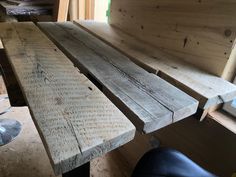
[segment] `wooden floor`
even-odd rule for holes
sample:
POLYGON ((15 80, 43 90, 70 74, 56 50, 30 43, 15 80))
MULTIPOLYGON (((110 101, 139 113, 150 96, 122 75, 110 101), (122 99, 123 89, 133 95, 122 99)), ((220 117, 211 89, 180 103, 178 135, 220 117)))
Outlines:
MULTIPOLYGON (((5 118, 10 118, 18 120, 23 125, 23 129, 19 136, 15 140, 9 144, 5 146, 0 147, 0 177, 53 177, 55 176, 52 169, 47 155, 41 140, 31 118, 27 106, 22 108, 13 108, 10 112, 0 116, 0 119, 5 118)), ((102 157, 94 159, 91 164, 91 177, 129 177, 132 170, 125 161, 120 155, 118 151, 113 151, 102 157)), ((9 101, 0 102, 0 111, 9 106, 9 101)))

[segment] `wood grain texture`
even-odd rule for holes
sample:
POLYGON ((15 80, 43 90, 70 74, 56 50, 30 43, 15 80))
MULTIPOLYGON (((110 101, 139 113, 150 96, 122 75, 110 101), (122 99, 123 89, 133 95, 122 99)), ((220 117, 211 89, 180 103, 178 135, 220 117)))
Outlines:
POLYGON ((70 21, 72 21, 78 19, 78 14, 79 6, 78 2, 79 4, 79 0, 70 0, 69 5, 69 11, 70 21))
POLYGON ((53 15, 54 21, 60 22, 64 22, 67 21, 69 6, 69 4, 70 0, 55 0, 54 7, 53 15))
POLYGON ((68 22, 69 23, 39 23, 40 27, 59 47, 79 68, 83 68, 88 73, 94 77, 98 82, 104 86, 104 91, 107 95, 127 116, 135 124, 139 131, 143 131, 145 134, 151 132, 175 122, 195 113, 198 103, 196 100, 184 93, 155 75, 147 72, 143 69, 136 65, 125 56, 108 45, 72 23, 68 22))
POLYGON ((99 156, 120 146, 133 139, 135 128, 130 122, 102 93, 83 75, 77 70, 69 60, 41 31, 32 23, 0 23, 0 36, 14 72, 21 88, 28 105, 35 124, 41 136, 50 159, 56 175, 69 171, 99 156))
POLYGON ((86 14, 85 9, 86 4, 85 1, 87 0, 78 0, 78 18, 76 19, 79 19, 84 20, 86 15, 85 12, 86 14))
POLYGON ((117 28, 108 24, 90 21, 76 21, 76 23, 83 27, 101 39, 126 55, 133 61, 140 66, 153 73, 157 73, 161 77, 173 84, 198 100, 201 108, 206 109, 212 106, 225 102, 232 100, 236 95, 236 86, 228 82, 223 79, 208 73, 192 65, 185 62, 179 60, 175 57, 162 51, 157 48, 137 39, 134 37, 123 32, 117 28))
POLYGON ((47 6, 41 5, 31 5, 21 6, 9 4, 8 2, 2 1, 0 3, 0 8, 5 14, 10 15, 52 15, 52 11, 53 7, 52 5, 45 5, 47 6))
POLYGON ((236 121, 235 117, 231 115, 226 112, 219 110, 221 111, 214 111, 209 113, 209 117, 211 118, 226 128, 231 131, 235 134, 236 134, 236 121))
POLYGON ((195 65, 206 71, 216 75, 221 76, 227 63, 231 60, 236 60, 236 58, 232 58, 230 57, 236 36, 236 23, 234 18, 236 14, 235 10, 236 5, 235 1, 229 0, 206 0, 202 1, 186 0, 182 0, 178 1, 174 0, 113 0, 111 3, 111 15, 109 23, 118 27, 124 31, 161 49, 164 51, 179 57, 179 60, 184 60, 195 65))

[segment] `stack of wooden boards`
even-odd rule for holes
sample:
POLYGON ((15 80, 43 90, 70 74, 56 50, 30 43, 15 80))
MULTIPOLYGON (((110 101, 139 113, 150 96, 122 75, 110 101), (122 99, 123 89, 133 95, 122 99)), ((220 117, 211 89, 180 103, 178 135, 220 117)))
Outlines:
POLYGON ((2 41, 4 49, 20 86, 26 102, 29 107, 31 115, 43 141, 56 175, 69 171, 89 161, 94 158, 114 149, 128 142, 134 138, 135 128, 129 120, 82 74, 78 70, 60 50, 32 23, 0 23, 0 37, 2 41))
POLYGON ((130 59, 140 66, 144 68, 148 71, 156 74, 192 96, 199 101, 199 106, 203 109, 207 109, 218 104, 226 102, 231 100, 236 97, 236 86, 227 81, 223 79, 198 68, 186 62, 180 60, 176 57, 165 52, 126 33, 112 25, 112 26, 108 24, 90 21, 76 21, 76 23, 96 36, 112 46, 124 54, 130 57, 130 59))
POLYGON ((58 46, 73 62, 73 64, 33 23, 2 23, 0 26, 0 35, 6 55, 9 61, 30 111, 35 124, 41 136, 55 172, 55 174, 59 174, 67 172, 89 161, 94 158, 114 149, 128 142, 134 138, 135 128, 127 118, 131 120, 141 132, 148 133, 187 117, 195 113, 198 106, 198 101, 168 83, 157 76, 148 72, 136 65, 125 56, 79 27, 71 23, 39 23, 40 27, 58 46), (81 75, 80 70, 99 85, 108 98, 82 74, 81 75), (117 107, 114 106, 111 102, 112 101, 117 107), (74 64, 80 69, 75 68, 74 64))
POLYGON ((8 15, 52 15, 54 1, 52 0, 7 0, 3 1, 0 1, 0 7, 3 12, 8 15))
POLYGON ((129 58, 119 52, 71 22, 61 23, 47 23, 39 23, 40 28, 53 40, 56 44, 73 62, 77 67, 87 75, 94 78, 102 87, 104 92, 126 115, 135 125, 140 132, 149 133, 189 116, 195 113, 198 105, 197 101, 183 92, 157 76, 146 71, 129 60, 129 58))

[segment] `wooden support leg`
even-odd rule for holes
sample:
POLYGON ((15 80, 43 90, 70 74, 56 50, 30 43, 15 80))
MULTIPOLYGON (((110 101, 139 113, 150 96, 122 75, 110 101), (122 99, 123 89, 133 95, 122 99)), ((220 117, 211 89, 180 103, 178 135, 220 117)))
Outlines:
POLYGON ((19 85, 18 84, 17 79, 16 79, 13 71, 5 53, 4 49, 0 49, 0 71, 3 77, 4 82, 6 86, 7 91, 11 106, 26 106, 26 102, 25 101, 19 85))
POLYGON ((85 3, 86 5, 85 0, 78 0, 78 2, 77 6, 78 4, 77 9, 78 7, 77 12, 78 13, 77 16, 78 14, 77 19, 84 20, 85 20, 85 3))
POLYGON ((196 112, 195 117, 201 121, 203 121, 207 115, 209 111, 209 109, 203 109, 199 108, 197 111, 197 114, 196 112))
POLYGON ((203 121, 206 117, 209 111, 209 109, 205 109, 202 114, 200 118, 200 121, 203 121))
POLYGON ((62 177, 90 177, 90 162, 87 163, 69 172, 63 174, 62 177))

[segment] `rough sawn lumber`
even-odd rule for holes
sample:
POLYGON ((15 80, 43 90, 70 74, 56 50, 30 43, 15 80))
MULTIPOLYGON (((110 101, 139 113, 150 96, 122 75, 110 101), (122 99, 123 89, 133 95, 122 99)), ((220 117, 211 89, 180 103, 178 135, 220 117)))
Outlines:
POLYGON ((56 175, 67 172, 87 162, 132 140, 135 132, 135 128, 132 124, 88 79, 75 68, 71 62, 33 23, 0 23, 0 36, 5 50, 29 108, 33 119, 43 141, 56 175))
POLYGON ((157 76, 146 71, 132 62, 125 56, 108 45, 72 23, 69 22, 65 23, 39 23, 39 26, 74 63, 77 66, 92 76, 104 87, 104 91, 109 98, 120 108, 135 125, 138 130, 145 133, 149 133, 189 116, 195 113, 198 105, 197 101, 180 90, 176 88, 157 76))

